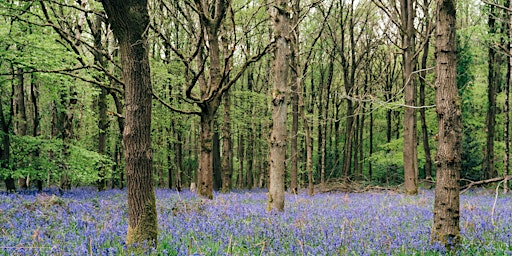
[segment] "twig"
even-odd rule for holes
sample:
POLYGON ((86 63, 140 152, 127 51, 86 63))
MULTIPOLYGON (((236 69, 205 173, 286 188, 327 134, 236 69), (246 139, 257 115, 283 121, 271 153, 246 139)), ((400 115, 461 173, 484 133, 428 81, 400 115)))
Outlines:
POLYGON ((461 180, 470 182, 468 185, 464 186, 460 193, 463 193, 470 189, 473 186, 477 185, 481 185, 490 183, 499 182, 503 181, 504 179, 508 179, 507 180, 512 178, 512 175, 508 175, 503 177, 498 177, 485 180, 475 181, 473 181, 465 179, 461 179, 461 180))
POLYGON ((491 210, 491 221, 494 227, 495 224, 494 219, 494 217, 495 208, 497 201, 499 192, 499 188, 502 182, 503 184, 503 181, 502 181, 500 182, 499 182, 496 188, 495 198, 492 209, 491 210))

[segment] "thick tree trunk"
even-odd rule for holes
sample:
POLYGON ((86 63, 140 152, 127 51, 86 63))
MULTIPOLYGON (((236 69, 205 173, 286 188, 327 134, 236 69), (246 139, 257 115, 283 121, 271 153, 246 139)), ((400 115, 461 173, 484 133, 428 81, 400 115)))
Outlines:
POLYGON ((290 23, 289 25, 288 1, 284 0, 278 0, 270 9, 270 15, 273 25, 276 46, 274 64, 274 85, 272 91, 272 118, 273 122, 272 131, 270 137, 270 159, 269 163, 270 167, 269 173, 270 177, 269 183, 268 202, 268 210, 284 211, 285 198, 284 195, 285 188, 284 183, 286 155, 287 129, 286 125, 287 115, 287 100, 289 91, 288 86, 288 79, 290 56, 289 39, 290 23))
POLYGON ((198 185, 197 193, 201 196, 205 197, 209 199, 213 199, 213 134, 213 130, 214 116, 209 114, 204 110, 200 118, 200 151, 198 175, 198 185))
POLYGON ((461 165, 462 139, 462 127, 461 100, 459 96, 456 80, 456 2, 452 0, 437 1, 437 17, 436 26, 437 30, 436 45, 436 108, 438 119, 438 147, 436 157, 436 180, 433 227, 431 236, 432 242, 438 242, 450 249, 455 249, 461 241, 459 222, 460 217, 459 184, 461 165))
POLYGON ((404 132, 403 133, 404 140, 403 151, 405 190, 407 194, 416 194, 418 190, 417 141, 416 134, 416 112, 415 108, 416 100, 416 88, 413 77, 415 45, 414 40, 414 35, 415 31, 414 26, 414 0, 400 0, 401 10, 401 21, 403 29, 402 35, 403 59, 403 73, 405 100, 405 107, 403 125, 404 132))
POLYGON ((153 185, 153 163, 151 145, 151 122, 152 94, 150 68, 148 56, 147 32, 146 31, 149 24, 149 15, 146 1, 137 1, 103 0, 102 2, 115 35, 118 39, 121 61, 123 68, 123 76, 125 87, 125 125, 123 133, 124 151, 126 166, 126 170, 128 205, 128 230, 126 240, 128 246, 142 246, 145 242, 156 247, 158 230, 157 223, 156 200, 153 185))

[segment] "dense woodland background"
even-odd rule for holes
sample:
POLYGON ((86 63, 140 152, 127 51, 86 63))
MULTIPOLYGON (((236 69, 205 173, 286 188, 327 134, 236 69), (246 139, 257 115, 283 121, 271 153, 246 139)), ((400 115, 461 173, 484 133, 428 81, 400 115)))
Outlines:
MULTIPOLYGON (((383 0, 303 1, 291 4, 291 73, 288 109, 288 130, 286 187, 293 191, 308 186, 308 157, 313 183, 322 189, 331 180, 356 181, 366 185, 392 186, 404 184, 404 152, 417 151, 417 175, 420 180, 435 178, 436 126, 434 75, 434 1, 424 0, 414 2, 412 22, 404 22, 399 2, 383 0), (404 123, 413 123, 412 140, 404 141, 404 123), (404 70, 406 51, 412 68, 406 77, 404 70), (410 35, 409 47, 404 47, 404 34, 410 35), (406 34, 406 24, 412 24, 412 33, 406 34)), ((10 1, 0 0, 0 118, 1 164, 0 175, 8 189, 30 186, 47 187, 96 186, 101 190, 109 187, 124 188, 122 143, 124 90, 117 43, 106 19, 101 3, 90 0, 10 1)), ((208 104, 217 104, 218 110, 211 111, 214 125, 212 144, 214 189, 259 188, 267 186, 269 151, 269 139, 272 123, 271 114, 273 45, 268 12, 270 1, 233 0, 220 24, 207 34, 199 26, 200 12, 191 1, 149 1, 150 25, 146 30, 149 45, 153 94, 152 139, 155 184, 159 187, 184 188, 196 181, 200 158, 200 116, 205 107, 201 99, 208 98, 208 104), (218 87, 212 86, 212 72, 220 72, 218 87), (216 37, 218 46, 206 39, 216 37)), ((509 14, 504 11, 505 2, 498 0, 489 3, 467 0, 457 2, 458 73, 457 82, 462 101, 464 131, 462 179, 471 180, 489 179, 507 174, 508 130, 508 83, 510 79, 508 30, 509 14)), ((214 14, 216 7, 210 6, 208 10, 214 14)))

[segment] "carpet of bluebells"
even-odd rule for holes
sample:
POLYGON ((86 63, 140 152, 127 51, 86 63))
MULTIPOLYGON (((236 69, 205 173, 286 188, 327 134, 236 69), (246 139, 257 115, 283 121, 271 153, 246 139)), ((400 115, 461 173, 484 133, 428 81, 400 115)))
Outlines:
MULTIPOLYGON (((430 229, 432 224, 433 191, 421 190, 419 195, 411 196, 389 192, 345 193, 319 194, 312 197, 302 193, 298 195, 287 194, 285 213, 266 212, 266 195, 264 191, 241 191, 224 194, 216 194, 214 200, 202 200, 190 192, 179 192, 161 189, 156 191, 159 228, 158 248, 146 253, 150 255, 433 255, 444 254, 443 247, 429 244, 430 229)), ((0 255, 129 255, 124 241, 127 229, 126 191, 114 190, 98 192, 91 188, 82 188, 60 194, 50 190, 43 193, 27 192, 12 194, 0 194, 0 255)), ((498 195, 496 202, 494 192, 479 190, 461 195, 461 224, 463 243, 458 255, 512 255, 512 195, 498 195)))

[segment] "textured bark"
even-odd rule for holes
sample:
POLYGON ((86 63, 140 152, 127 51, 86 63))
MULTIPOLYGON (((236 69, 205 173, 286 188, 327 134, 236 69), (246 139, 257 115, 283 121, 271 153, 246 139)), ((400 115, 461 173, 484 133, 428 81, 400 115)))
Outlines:
POLYGON ((291 72, 291 90, 290 97, 292 108, 292 125, 290 137, 291 142, 290 157, 291 166, 290 169, 290 192, 294 194, 298 194, 298 184, 297 180, 298 166, 298 142, 299 116, 298 81, 299 57, 299 28, 298 24, 299 20, 298 17, 300 14, 300 0, 295 0, 293 3, 293 14, 291 19, 291 23, 294 28, 292 35, 290 61, 292 68, 295 72, 291 72))
POLYGON ((213 126, 214 116, 209 114, 205 110, 200 118, 200 150, 199 163, 197 191, 198 195, 205 197, 209 199, 213 199, 213 130, 213 126))
POLYGON ((416 103, 416 88, 413 77, 413 70, 415 65, 414 60, 415 45, 414 38, 415 31, 414 26, 414 0, 400 0, 401 12, 402 36, 403 60, 403 72, 405 101, 405 105, 403 125, 404 133, 403 131, 404 142, 403 149, 404 171, 405 189, 407 194, 416 194, 418 190, 418 172, 416 126, 416 111, 414 107, 416 103))
MULTIPOLYGON (((427 42, 424 42, 423 51, 421 62, 421 70, 419 74, 420 78, 419 80, 420 92, 420 106, 425 106, 425 99, 426 77, 427 61, 429 52, 430 40, 430 16, 428 15, 429 9, 429 0, 424 0, 423 5, 423 12, 427 14, 425 28, 424 26, 425 33, 424 37, 427 42)), ((420 114, 422 134, 423 147, 425 154, 425 164, 424 168, 425 172, 425 179, 432 179, 432 164, 430 147, 429 142, 429 136, 426 119, 426 108, 420 108, 420 114)))
POLYGON ((269 182, 268 203, 268 210, 284 211, 285 198, 284 193, 285 189, 284 182, 286 155, 287 129, 286 125, 287 115, 287 100, 289 91, 288 86, 289 67, 290 57, 289 34, 290 28, 288 6, 287 0, 279 0, 269 9, 271 20, 273 25, 274 37, 276 42, 275 57, 273 66, 274 70, 274 84, 272 90, 272 118, 273 122, 272 131, 270 137, 270 158, 269 163, 270 167, 269 174, 270 178, 269 182))
POLYGON ((156 202, 153 184, 153 163, 151 145, 151 122, 152 94, 150 70, 148 55, 147 30, 149 23, 149 17, 146 0, 137 0, 123 1, 117 0, 103 0, 102 2, 115 35, 119 42, 120 57, 123 69, 123 76, 125 87, 125 125, 123 133, 124 151, 126 166, 126 171, 128 206, 128 230, 126 240, 127 245, 137 247, 146 242, 150 246, 156 246, 157 240, 157 223, 156 202))
POLYGON ((462 136, 462 124, 461 103, 456 82, 456 0, 443 0, 437 2, 436 41, 436 108, 438 120, 438 145, 436 157, 436 180, 433 227, 431 237, 432 242, 438 242, 450 249, 455 249, 461 241, 459 224, 460 214, 460 203, 459 199, 460 191, 459 181, 461 168, 462 136))
POLYGON ((223 104, 224 108, 224 123, 222 129, 222 160, 221 164, 222 172, 222 192, 229 192, 232 188, 233 161, 233 153, 231 133, 231 117, 230 113, 231 109, 231 100, 230 96, 227 91, 224 95, 224 100, 223 104))

